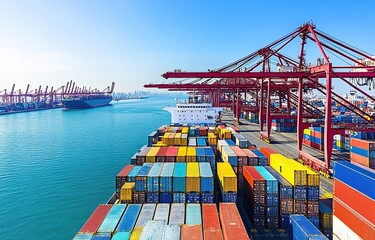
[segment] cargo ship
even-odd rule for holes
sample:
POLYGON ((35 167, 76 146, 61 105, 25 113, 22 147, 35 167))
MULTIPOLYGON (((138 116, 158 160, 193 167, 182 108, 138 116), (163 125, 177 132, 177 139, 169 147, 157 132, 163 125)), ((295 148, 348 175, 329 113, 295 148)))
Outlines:
POLYGON ((88 96, 75 97, 63 98, 62 102, 66 109, 83 109, 99 107, 109 105, 109 103, 113 100, 112 95, 90 95, 88 96))

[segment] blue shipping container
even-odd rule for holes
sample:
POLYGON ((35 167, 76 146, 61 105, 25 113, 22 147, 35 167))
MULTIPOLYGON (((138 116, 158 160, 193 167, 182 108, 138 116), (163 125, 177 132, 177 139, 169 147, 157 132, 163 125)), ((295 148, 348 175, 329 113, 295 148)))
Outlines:
POLYGON ((186 193, 173 193, 173 203, 186 203, 186 193))
POLYGON ((150 192, 146 193, 146 202, 149 203, 158 203, 159 201, 159 193, 157 192, 150 192))
POLYGON ((143 166, 134 166, 130 172, 129 173, 127 177, 127 181, 130 182, 135 182, 135 178, 142 167, 143 166))
POLYGON ((91 240, 93 236, 93 234, 78 234, 72 239, 75 240, 91 240))
POLYGON ((199 163, 200 181, 200 188, 201 192, 213 192, 214 190, 214 180, 213 175, 210 164, 205 162, 201 162, 203 163, 199 163))
POLYGON ((144 163, 142 167, 139 171, 136 177, 134 178, 136 179, 135 184, 135 190, 138 191, 146 191, 147 189, 147 177, 153 165, 152 163, 144 163))
POLYGON ((111 239, 112 240, 129 240, 130 236, 130 232, 116 232, 111 239))
POLYGON ((292 240, 300 240, 319 239, 328 239, 320 232, 318 228, 313 225, 305 216, 301 215, 290 215, 290 223, 291 221, 290 228, 291 226, 290 235, 292 235, 292 240))
POLYGON ((155 163, 154 163, 151 169, 148 174, 147 181, 147 191, 150 192, 158 192, 159 190, 159 179, 161 172, 163 168, 163 163, 159 162, 155 163))
POLYGON ((173 175, 173 192, 186 192, 186 179, 187 167, 186 163, 176 163, 173 175))
POLYGON ((117 232, 129 232, 129 233, 133 230, 135 223, 137 219, 142 206, 141 204, 129 204, 124 213, 116 229, 117 232))
POLYGON ((160 175, 160 192, 172 192, 173 186, 173 181, 172 181, 175 164, 176 163, 167 162, 169 163, 164 163, 164 166, 160 175))
POLYGON ((271 167, 269 166, 264 167, 278 180, 279 184, 279 196, 284 199, 289 199, 293 198, 293 186, 283 177, 271 167))
POLYGON ((306 201, 307 199, 307 187, 305 186, 295 186, 294 193, 295 191, 295 200, 302 201, 306 201))
POLYGON ((172 203, 173 201, 173 194, 170 192, 161 192, 160 195, 160 201, 158 202, 163 203, 172 203))
POLYGON ((200 203, 214 203, 214 194, 212 193, 201 193, 200 196, 201 194, 201 198, 200 203))
POLYGON ((156 204, 143 204, 142 209, 138 217, 138 219, 135 226, 144 226, 148 220, 152 220, 153 218, 156 207, 156 204))
POLYGON ((206 161, 204 148, 198 148, 200 147, 196 148, 196 161, 199 162, 204 162, 206 161))
POLYGON ((266 166, 268 165, 268 161, 267 157, 258 150, 250 150, 258 157, 259 165, 262 166, 266 166))
POLYGON ((202 224, 201 209, 200 204, 186 204, 186 224, 191 224, 189 225, 196 224, 202 224))
POLYGON ((200 201, 200 193, 192 192, 190 192, 186 194, 186 202, 189 203, 199 203, 200 201))
POLYGON ((254 167, 258 172, 266 181, 266 190, 267 194, 278 194, 278 182, 277 180, 267 169, 262 166, 256 166, 254 167))
POLYGON ((127 205, 125 204, 114 204, 103 221, 98 229, 97 233, 111 234, 115 229, 127 205))

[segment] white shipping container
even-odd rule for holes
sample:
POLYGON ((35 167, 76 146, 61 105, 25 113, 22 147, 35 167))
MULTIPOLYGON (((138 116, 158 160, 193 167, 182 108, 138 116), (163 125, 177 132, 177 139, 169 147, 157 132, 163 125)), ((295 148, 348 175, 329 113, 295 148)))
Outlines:
POLYGON ((357 240, 362 239, 354 232, 338 218, 337 217, 333 215, 333 235, 336 235, 337 238, 341 240, 357 240))

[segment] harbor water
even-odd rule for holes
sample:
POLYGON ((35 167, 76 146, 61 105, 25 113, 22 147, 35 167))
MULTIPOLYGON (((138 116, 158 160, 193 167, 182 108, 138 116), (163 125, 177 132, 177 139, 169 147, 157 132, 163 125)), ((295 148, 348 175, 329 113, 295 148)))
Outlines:
POLYGON ((115 190, 115 177, 124 165, 128 164, 132 155, 147 143, 147 136, 159 126, 170 123, 170 116, 168 112, 162 110, 162 106, 175 105, 174 97, 168 96, 154 96, 147 99, 139 99, 116 102, 109 106, 85 110, 65 110, 59 109, 0 116, 0 239, 71 239, 89 217, 98 204, 106 202, 115 190))

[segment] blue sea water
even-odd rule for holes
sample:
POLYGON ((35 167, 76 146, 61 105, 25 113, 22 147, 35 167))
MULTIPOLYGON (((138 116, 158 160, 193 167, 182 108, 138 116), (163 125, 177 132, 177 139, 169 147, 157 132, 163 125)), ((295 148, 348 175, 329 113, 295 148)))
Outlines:
POLYGON ((84 110, 64 110, 60 109, 25 113, 0 116, 0 239, 71 239, 86 221, 98 204, 106 202, 115 190, 115 175, 121 170, 124 165, 129 164, 131 156, 147 143, 147 136, 159 126, 170 123, 170 114, 162 110, 163 106, 175 104, 173 97, 157 96, 146 99, 122 101, 106 107, 84 110))

